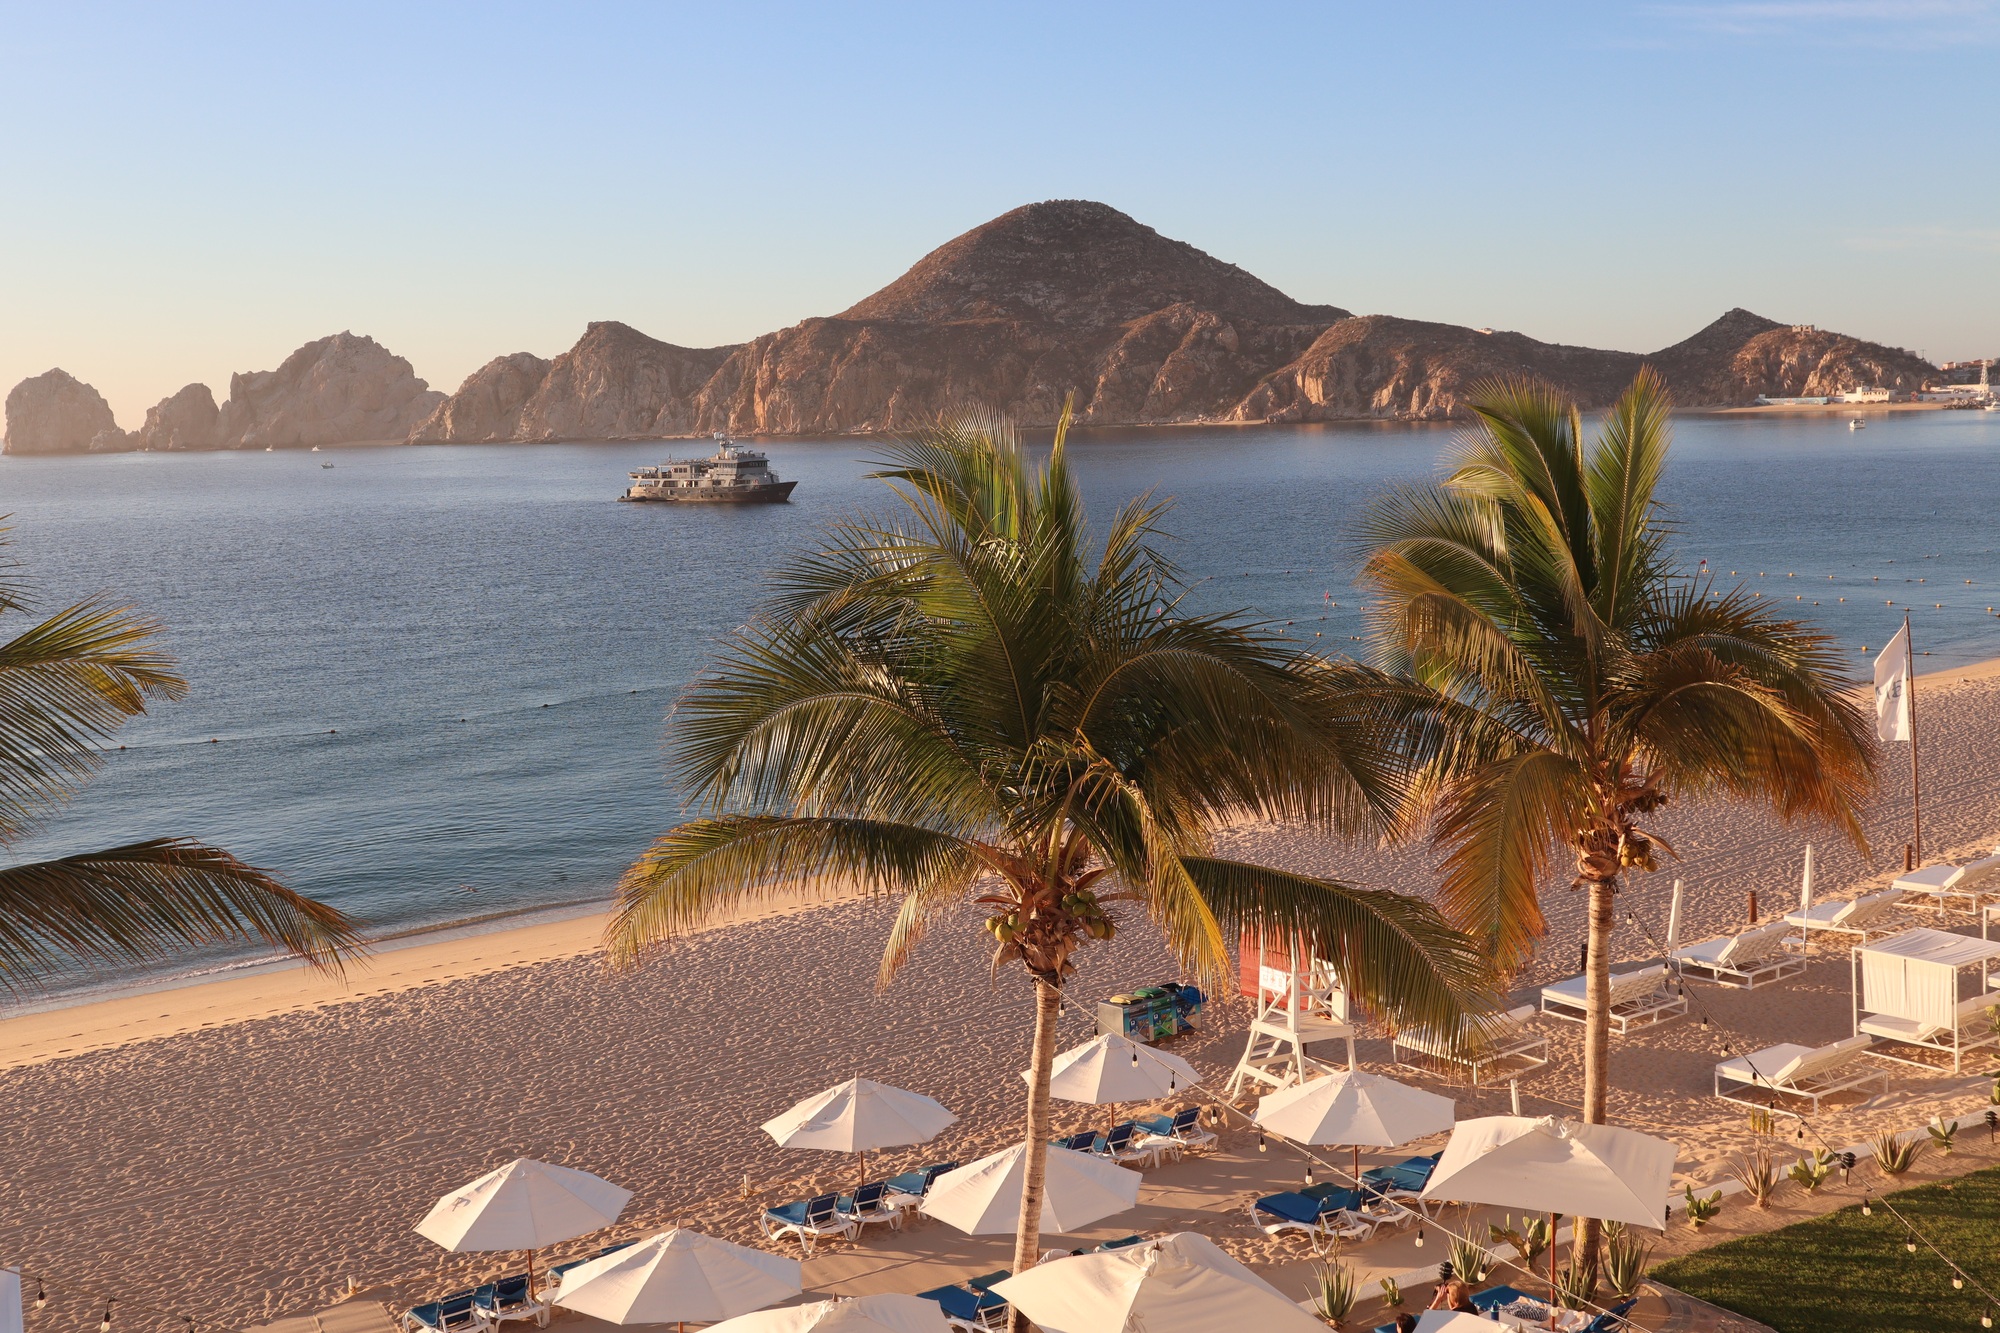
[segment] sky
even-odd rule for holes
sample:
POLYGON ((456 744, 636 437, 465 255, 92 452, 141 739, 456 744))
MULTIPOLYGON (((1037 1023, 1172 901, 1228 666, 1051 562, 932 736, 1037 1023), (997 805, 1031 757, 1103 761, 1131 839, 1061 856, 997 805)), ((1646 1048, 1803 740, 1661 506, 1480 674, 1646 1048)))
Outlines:
POLYGON ((1092 198, 1249 270, 1304 302, 1521 331, 1539 339, 1643 351, 1676 342, 1734 305, 1956 360, 2000 352, 2000 0, 1759 0, 1755 3, 1543 4, 670 4, 111 4, 0 0, 0 388, 58 365, 102 391, 127 429, 158 399, 197 379, 225 397, 230 372, 271 368, 302 342, 344 329, 373 336, 446 391, 491 357, 522 349, 553 357, 600 318, 694 347, 733 342, 850 306, 953 236, 1024 202, 1092 198))

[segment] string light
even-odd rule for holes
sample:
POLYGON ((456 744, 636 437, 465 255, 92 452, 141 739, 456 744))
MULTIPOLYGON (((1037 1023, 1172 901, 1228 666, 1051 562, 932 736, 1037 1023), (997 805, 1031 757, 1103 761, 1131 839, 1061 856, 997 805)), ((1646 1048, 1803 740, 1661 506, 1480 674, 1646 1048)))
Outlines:
POLYGON ((99 1326, 99 1333, 110 1333, 112 1319, 111 1300, 107 1299, 103 1316, 99 1326))
POLYGON ((1952 1280, 1954 1289, 1962 1290, 1964 1286, 1964 1279, 1962 1274, 1955 1271, 1952 1280))
POLYGON ((1305 1183, 1308 1186, 1312 1186, 1315 1182, 1313 1167, 1309 1161, 1304 1171, 1305 1183))
POLYGON ((1258 1151, 1261 1155, 1267 1151, 1267 1146, 1264 1134, 1260 1131, 1258 1137, 1258 1151))
POLYGON ((1873 1215, 1870 1196, 1866 1190, 1864 1190, 1864 1196, 1861 1207, 1861 1212, 1864 1217, 1873 1215))
POLYGON ((34 1309, 39 1311, 45 1308, 48 1300, 43 1282, 38 1277, 36 1296, 34 1302, 34 1309))
POLYGON ((1913 1239, 1906 1239, 1905 1246, 1908 1253, 1915 1253, 1917 1249, 1917 1242, 1913 1239))
POLYGON ((1990 1305, 1982 1315, 1981 1320, 1981 1324, 1983 1328, 1992 1328, 1994 1323, 1992 1309, 1990 1305))
POLYGON ((1425 1241, 1425 1233, 1424 1228, 1420 1225, 1416 1233, 1415 1244, 1415 1248, 1423 1248, 1425 1241))

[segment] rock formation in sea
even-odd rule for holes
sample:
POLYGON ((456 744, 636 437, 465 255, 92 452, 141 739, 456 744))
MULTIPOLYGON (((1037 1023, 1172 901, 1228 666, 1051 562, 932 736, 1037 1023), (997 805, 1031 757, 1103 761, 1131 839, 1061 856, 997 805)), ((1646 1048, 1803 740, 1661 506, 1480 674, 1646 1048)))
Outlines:
POLYGON ((415 375, 410 363, 369 338, 344 331, 303 345, 273 370, 232 374, 229 400, 220 408, 216 429, 217 448, 294 448, 367 441, 402 440, 445 399, 415 375))
POLYGON ((111 407, 96 389, 58 368, 19 382, 8 394, 5 404, 4 451, 11 454, 48 454, 85 452, 97 448, 120 448, 124 433, 117 428, 111 407))
POLYGON ((193 382, 150 408, 143 424, 134 434, 136 441, 134 447, 161 451, 210 449, 216 447, 218 436, 219 410, 208 386, 193 382))
POLYGON ((497 357, 466 378, 457 391, 440 402, 427 419, 412 430, 411 442, 490 442, 516 439, 523 407, 541 385, 552 363, 531 353, 521 352, 497 357))
POLYGON ((1863 385, 1910 391, 1941 380, 1940 370, 1914 353, 1807 326, 1786 326, 1737 307, 1688 339, 1650 355, 1648 360, 1660 368, 1683 405, 1736 405, 1753 402, 1757 396, 1792 397, 1837 394, 1863 385))

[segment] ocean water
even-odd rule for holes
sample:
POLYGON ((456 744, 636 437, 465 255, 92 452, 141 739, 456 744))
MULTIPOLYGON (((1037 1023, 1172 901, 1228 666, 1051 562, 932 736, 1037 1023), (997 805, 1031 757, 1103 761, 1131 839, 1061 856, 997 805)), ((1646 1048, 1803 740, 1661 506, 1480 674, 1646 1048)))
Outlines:
MULTIPOLYGON (((770 445, 775 470, 800 482, 791 505, 734 509, 615 504, 626 471, 670 451, 659 444, 443 447, 0 460, 0 510, 45 609, 104 592, 161 620, 193 692, 127 727, 99 779, 12 860, 171 834, 208 839, 392 933, 596 903, 681 805, 665 779, 666 713, 714 643, 751 613, 764 571, 832 518, 885 503, 882 484, 864 479, 875 445, 845 440, 770 445)), ((1837 420, 1683 417, 1664 488, 1683 554, 1817 619, 1852 652, 1855 674, 1915 605, 1917 644, 1932 669, 2000 655, 2000 504, 2000 413, 1879 413, 1858 433, 1837 420)), ((1149 488, 1174 499, 1172 548, 1204 608, 1244 608, 1336 651, 1362 632, 1349 546, 1355 514, 1385 488, 1435 473, 1451 433, 1438 427, 1351 426, 1099 432, 1078 437, 1073 457, 1094 516, 1149 488)), ((176 960, 166 971, 216 970, 268 955, 261 948, 176 960)), ((132 980, 79 974, 74 988, 132 980)))

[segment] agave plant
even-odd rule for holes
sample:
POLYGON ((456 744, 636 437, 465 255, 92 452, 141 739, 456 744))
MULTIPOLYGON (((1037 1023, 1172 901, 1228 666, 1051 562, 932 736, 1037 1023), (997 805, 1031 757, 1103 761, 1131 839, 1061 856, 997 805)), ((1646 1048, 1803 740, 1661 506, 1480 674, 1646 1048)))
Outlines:
POLYGON ((1821 1148, 1795 1161, 1788 1169, 1787 1175, 1809 1195, 1815 1194, 1828 1178, 1837 1160, 1836 1156, 1829 1150, 1821 1148))
POLYGON ((1469 1284, 1477 1284, 1484 1281, 1494 1266, 1494 1257, 1490 1251, 1469 1237, 1453 1236, 1449 1249, 1449 1264, 1455 1276, 1469 1284))
POLYGON ((1769 1150, 1759 1149, 1746 1157, 1733 1162, 1730 1169, 1731 1177, 1741 1183, 1755 1207, 1767 1210, 1782 1178, 1769 1150))
POLYGON ((1636 1296, 1651 1260, 1652 1247, 1636 1236, 1627 1235, 1622 1225, 1615 1234, 1607 1226, 1605 1242, 1604 1277, 1615 1299, 1626 1300, 1636 1296))
POLYGON ((1590 1305, 1597 1288, 1597 1274, 1595 1265, 1573 1263, 1561 1267, 1552 1285, 1552 1295, 1556 1304, 1567 1310, 1581 1310, 1590 1305))
POLYGON ((1893 1176, 1900 1175, 1910 1170, 1926 1146, 1926 1140, 1914 1137, 1905 1140, 1893 1130, 1883 1130, 1872 1141, 1874 1159, 1882 1174, 1893 1176))
POLYGON ((1315 1271, 1311 1295, 1315 1313, 1325 1322, 1337 1328, 1351 1312, 1356 1302, 1358 1290, 1357 1275, 1353 1269, 1339 1262, 1326 1262, 1315 1271))

